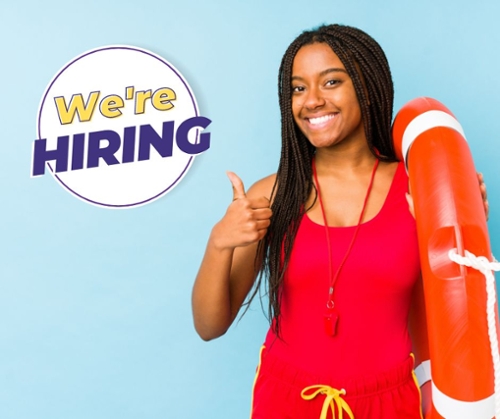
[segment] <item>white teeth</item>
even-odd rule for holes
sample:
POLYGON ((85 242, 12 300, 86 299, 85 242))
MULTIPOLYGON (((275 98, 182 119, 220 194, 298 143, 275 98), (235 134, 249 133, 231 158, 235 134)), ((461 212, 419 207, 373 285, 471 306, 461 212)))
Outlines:
POLYGON ((331 115, 326 115, 316 118, 309 118, 309 122, 313 125, 320 124, 325 122, 329 120, 334 118, 336 116, 333 114, 329 114, 331 115))

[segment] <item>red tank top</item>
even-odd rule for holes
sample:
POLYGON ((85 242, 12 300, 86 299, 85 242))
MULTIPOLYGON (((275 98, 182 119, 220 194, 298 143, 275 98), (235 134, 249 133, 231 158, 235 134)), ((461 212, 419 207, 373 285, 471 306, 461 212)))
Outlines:
MULTIPOLYGON (((334 298, 339 317, 336 335, 332 337, 325 333, 323 320, 330 282, 328 253, 324 226, 312 222, 306 213, 303 217, 295 240, 288 268, 284 278, 280 322, 282 340, 278 339, 270 328, 265 343, 268 351, 300 369, 313 373, 331 374, 340 378, 351 378, 383 372, 403 362, 409 356, 411 345, 407 324, 412 289, 420 274, 420 267, 415 222, 409 211, 405 197, 408 181, 404 166, 399 163, 386 199, 380 211, 373 219, 361 224, 356 241, 336 283, 334 298)), ((351 241, 355 227, 329 227, 334 271, 336 271, 351 241)))

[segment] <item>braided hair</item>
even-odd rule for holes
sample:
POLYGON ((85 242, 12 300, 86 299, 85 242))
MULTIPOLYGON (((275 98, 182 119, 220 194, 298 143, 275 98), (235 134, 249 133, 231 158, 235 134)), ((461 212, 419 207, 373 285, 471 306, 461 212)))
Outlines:
POLYGON ((307 210, 304 205, 314 189, 311 166, 315 148, 295 124, 292 113, 292 89, 291 82, 293 62, 296 54, 301 47, 315 43, 326 43, 340 59, 352 80, 358 101, 361 109, 365 133, 370 151, 381 161, 396 161, 390 133, 392 117, 394 89, 391 75, 387 59, 379 44, 364 32, 356 28, 337 24, 320 26, 316 29, 304 32, 292 42, 283 56, 279 71, 278 86, 282 131, 282 145, 280 161, 272 193, 273 201, 271 208, 273 213, 267 235, 259 244, 258 254, 263 256, 259 275, 250 302, 260 288, 263 278, 267 278, 265 291, 269 298, 268 315, 276 334, 280 337, 280 308, 283 278, 288 264, 295 237, 302 217, 307 210))

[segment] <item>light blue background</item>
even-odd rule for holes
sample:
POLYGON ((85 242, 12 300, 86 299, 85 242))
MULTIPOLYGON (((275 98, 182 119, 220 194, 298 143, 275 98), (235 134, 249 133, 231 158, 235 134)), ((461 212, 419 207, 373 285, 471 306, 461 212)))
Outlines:
POLYGON ((2 1, 0 8, 0 89, 2 215, 0 233, 0 419, 195 419, 248 418, 251 389, 258 351, 268 325, 258 304, 221 339, 207 344, 194 333, 190 309, 190 292, 211 226, 220 219, 233 195, 224 170, 235 170, 248 185, 277 169, 280 139, 276 81, 279 63, 286 46, 304 29, 323 23, 346 23, 363 29, 380 41, 391 63, 396 90, 395 110, 415 96, 429 95, 443 101, 461 121, 469 140, 477 168, 485 174, 491 207, 489 226, 494 254, 500 255, 500 179, 498 165, 500 36, 498 29, 500 4, 497 0, 453 1, 352 0, 348 1, 237 0, 51 1, 2 1), (153 204, 130 210, 106 210, 86 204, 64 191, 50 175, 30 179, 31 147, 36 137, 37 107, 47 84, 63 65, 86 50, 110 44, 127 44, 149 49, 173 63, 188 80, 197 97, 201 114, 211 119, 212 147, 196 160, 188 174, 174 190, 153 204))

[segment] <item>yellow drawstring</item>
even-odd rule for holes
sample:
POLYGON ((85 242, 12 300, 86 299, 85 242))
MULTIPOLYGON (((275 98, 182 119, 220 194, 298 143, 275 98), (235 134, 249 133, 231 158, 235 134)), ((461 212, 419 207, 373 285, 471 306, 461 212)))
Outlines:
MULTIPOLYGON (((422 397, 421 388, 419 383, 414 369, 412 369, 412 377, 417 389, 419 394, 419 398, 420 414, 421 419, 425 418, 424 417, 422 408, 423 404, 422 397)), ((410 353, 411 358, 412 356, 413 362, 415 365, 415 357, 413 353, 410 353)))
POLYGON ((302 389, 301 395, 304 400, 313 400, 317 395, 322 394, 326 395, 321 412, 320 419, 326 419, 329 406, 334 419, 336 418, 335 413, 335 403, 339 414, 338 419, 343 419, 343 412, 346 411, 350 418, 354 419, 354 416, 348 404, 341 396, 346 394, 345 389, 338 390, 326 385, 315 385, 302 389), (316 390, 311 393, 309 392, 312 390, 316 390))

